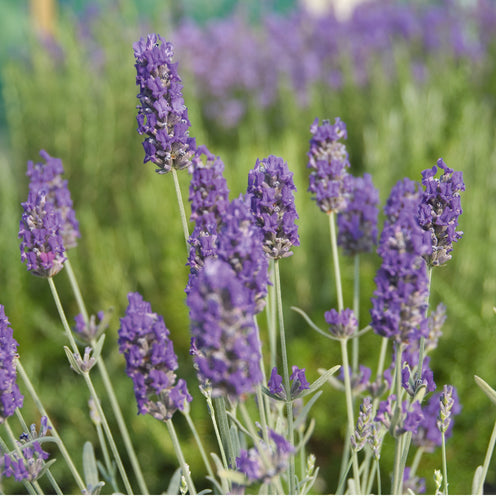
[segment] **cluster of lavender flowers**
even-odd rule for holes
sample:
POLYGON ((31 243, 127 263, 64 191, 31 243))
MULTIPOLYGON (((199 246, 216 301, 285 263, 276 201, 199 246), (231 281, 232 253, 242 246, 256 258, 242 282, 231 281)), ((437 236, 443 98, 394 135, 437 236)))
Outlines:
POLYGON ((164 421, 169 420, 177 410, 184 410, 192 398, 188 391, 184 379, 180 379, 176 382, 177 357, 173 348, 173 343, 169 337, 170 333, 165 325, 163 317, 152 311, 150 303, 146 302, 139 293, 129 293, 128 297, 129 301, 125 316, 120 319, 119 340, 119 351, 124 354, 126 361, 126 372, 133 381, 138 410, 140 414, 151 414, 154 418, 164 421))
POLYGON ((136 60, 135 66, 137 71, 136 83, 140 89, 138 96, 140 100, 137 119, 139 133, 148 136, 143 143, 145 154, 144 162, 152 161, 157 167, 157 172, 163 174, 169 172, 173 168, 178 170, 188 167, 195 149, 195 140, 189 136, 190 123, 182 94, 182 87, 181 80, 177 72, 177 64, 172 62, 173 52, 173 45, 155 34, 151 34, 135 43, 133 47, 136 60))
POLYGON ((224 19, 198 24, 186 18, 172 33, 172 38, 186 69, 193 74, 194 89, 203 105, 203 112, 208 119, 228 128, 235 128, 248 112, 248 101, 262 109, 280 104, 278 98, 281 82, 289 82, 298 103, 303 107, 310 104, 312 87, 316 84, 335 91, 345 86, 348 80, 361 87, 369 82, 378 64, 386 78, 394 81, 399 71, 395 62, 395 52, 400 45, 408 53, 412 72, 419 84, 430 78, 428 60, 431 56, 440 62, 444 59, 468 60, 482 67, 482 62, 489 54, 496 16, 494 3, 486 1, 463 6, 450 2, 441 4, 396 2, 385 0, 374 0, 358 5, 349 18, 340 18, 332 10, 319 16, 300 8, 284 16, 266 13, 261 21, 261 25, 254 29, 238 11, 224 19), (350 69, 343 67, 342 59, 350 60, 350 69))

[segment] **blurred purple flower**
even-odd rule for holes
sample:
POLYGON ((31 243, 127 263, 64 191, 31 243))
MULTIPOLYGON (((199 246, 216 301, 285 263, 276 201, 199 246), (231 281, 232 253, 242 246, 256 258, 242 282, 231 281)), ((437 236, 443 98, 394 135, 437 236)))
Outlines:
POLYGON ((62 220, 62 226, 61 233, 65 250, 72 248, 78 245, 76 239, 81 236, 79 230, 79 224, 76 218, 70 192, 68 188, 68 181, 61 178, 64 171, 61 159, 52 157, 44 150, 40 150, 40 155, 46 163, 36 163, 29 161, 26 175, 30 178, 29 189, 36 194, 41 190, 45 191, 47 198, 53 205, 56 211, 60 213, 62 220))
POLYGON ((173 344, 169 337, 170 333, 164 322, 163 317, 152 311, 150 303, 146 302, 139 293, 128 293, 129 304, 124 317, 120 319, 120 328, 118 332, 119 351, 124 354, 126 361, 126 372, 133 381, 139 414, 151 414, 154 418, 164 421, 169 420, 178 409, 183 411, 192 400, 184 380, 180 379, 176 382, 177 357, 174 352, 173 344))
POLYGON ((62 270, 66 258, 62 235, 63 221, 59 211, 57 211, 52 202, 48 200, 46 192, 42 190, 36 192, 32 189, 29 193, 27 202, 21 203, 24 210, 20 223, 18 238, 22 240, 20 245, 21 259, 27 266, 27 270, 40 277, 52 277, 62 270))
POLYGON ((421 227, 430 234, 432 243, 432 253, 423 255, 429 266, 438 266, 442 265, 452 258, 453 243, 457 242, 464 234, 460 231, 456 231, 458 224, 458 219, 462 212, 460 197, 460 192, 465 190, 462 174, 446 166, 445 162, 440 158, 435 166, 422 172, 422 184, 425 188, 418 211, 418 220, 421 227), (438 180, 435 176, 439 167, 443 172, 438 180))
POLYGON ((339 140, 347 138, 346 125, 337 117, 333 125, 327 120, 323 121, 321 126, 317 117, 310 128, 312 135, 308 154, 309 160, 307 167, 311 169, 309 180, 310 184, 309 189, 321 210, 326 213, 341 212, 347 208, 348 199, 351 189, 351 178, 346 169, 350 167, 346 146, 339 140))
POLYGON ((195 148, 195 140, 189 136, 190 123, 186 107, 183 100, 181 79, 177 71, 177 63, 172 63, 173 53, 173 46, 159 35, 149 34, 146 38, 142 38, 133 45, 137 74, 136 83, 139 87, 138 97, 140 101, 137 118, 138 126, 138 132, 148 136, 143 143, 145 154, 144 162, 152 161, 157 167, 156 172, 163 174, 169 172, 172 168, 179 170, 189 167, 195 148))
POLYGON ((15 360, 17 357, 17 351, 18 343, 13 337, 13 331, 10 326, 10 322, 5 314, 4 306, 0 304, 0 425, 6 419, 14 414, 16 408, 21 408, 23 404, 23 398, 16 383, 16 369, 15 360))
POLYGON ((362 177, 356 177, 350 176, 351 190, 347 207, 344 211, 340 212, 337 218, 338 228, 338 245, 342 246, 345 254, 350 255, 355 255, 361 253, 371 252, 377 241, 377 233, 378 211, 379 196, 378 191, 374 186, 370 174, 365 173, 362 177))
POLYGON ((74 330, 77 337, 86 343, 90 343, 92 341, 97 339, 104 330, 108 327, 108 323, 104 311, 99 311, 96 316, 92 314, 89 319, 89 322, 85 322, 82 314, 79 314, 74 318, 75 322, 74 330), (96 318, 98 318, 98 325, 96 322, 96 318))
POLYGON ((386 219, 379 243, 378 252, 383 260, 375 278, 377 288, 372 299, 371 324, 376 333, 400 343, 408 343, 428 334, 427 316, 428 278, 426 262, 421 258, 431 252, 430 235, 421 229, 417 222, 416 215, 420 198, 419 186, 407 178, 395 185, 384 209, 386 215, 386 219))
POLYGON ((325 312, 325 319, 329 327, 329 332, 332 336, 343 339, 353 336, 358 329, 358 323, 353 311, 348 308, 346 308, 339 312, 335 309, 325 312))
POLYGON ((211 387, 213 397, 225 395, 238 399, 246 393, 251 393, 262 380, 262 374, 260 368, 260 344, 253 317, 254 308, 250 292, 242 283, 230 264, 220 259, 209 258, 200 272, 194 280, 186 300, 190 311, 192 342, 191 350, 201 383, 211 387))
POLYGON ((292 246, 299 246, 298 226, 294 223, 298 218, 294 201, 294 192, 296 188, 293 181, 293 173, 289 171, 287 163, 281 158, 271 155, 265 159, 257 160, 254 169, 249 171, 247 192, 250 196, 252 212, 256 219, 258 226, 262 229, 264 236, 264 249, 268 256, 273 259, 285 258, 293 254, 291 250, 292 246))

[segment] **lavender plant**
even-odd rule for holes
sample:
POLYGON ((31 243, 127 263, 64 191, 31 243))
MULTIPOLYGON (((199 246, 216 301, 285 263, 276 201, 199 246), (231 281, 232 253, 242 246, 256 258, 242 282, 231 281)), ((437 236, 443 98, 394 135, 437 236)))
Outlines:
MULTIPOLYGON (((155 162, 160 173, 190 168, 191 219, 196 225, 191 236, 184 230, 187 247, 184 257, 190 268, 186 302, 189 311, 192 363, 211 418, 220 454, 207 456, 189 411, 193 399, 183 378, 177 379, 178 357, 163 317, 156 313, 139 292, 128 292, 129 303, 118 331, 118 346, 126 361, 125 371, 133 382, 138 412, 166 423, 180 468, 168 483, 168 492, 196 494, 196 485, 205 483, 188 465, 171 419, 178 412, 185 415, 203 459, 210 489, 224 495, 252 490, 276 494, 307 494, 319 476, 309 442, 314 426, 308 415, 328 382, 340 384, 345 393, 346 420, 342 467, 336 491, 360 494, 383 491, 381 457, 387 436, 394 438, 395 454, 390 490, 394 494, 423 487, 418 474, 421 453, 442 446, 442 476, 436 471, 436 485, 448 494, 446 442, 460 408, 454 386, 448 386, 426 399, 436 388, 428 354, 436 346, 444 318, 443 307, 429 312, 431 268, 446 263, 462 233, 456 230, 461 209, 460 192, 464 190, 462 175, 438 161, 442 176, 435 180, 436 168, 424 171, 421 185, 407 178, 396 183, 384 208, 385 219, 376 253, 383 259, 375 277, 376 289, 371 301, 371 323, 360 330, 359 291, 354 291, 353 309, 345 307, 337 246, 349 257, 372 252, 377 240, 378 194, 369 175, 353 178, 346 146, 340 141, 348 136, 343 121, 312 123, 309 153, 309 190, 321 211, 329 215, 336 295, 324 317, 329 329, 323 332, 302 310, 298 310, 318 333, 340 343, 342 364, 327 370, 316 381, 308 382, 305 368, 289 367, 279 262, 293 254, 292 247, 299 245, 293 175, 284 159, 270 155, 249 171, 247 192, 230 201, 221 160, 188 136, 189 123, 176 67, 172 62, 172 45, 159 36, 151 34, 134 45, 140 91, 139 132, 148 136, 144 143, 145 161, 155 162), (383 339, 375 381, 371 380, 372 370, 359 364, 359 348, 354 346, 351 367, 347 347, 371 329, 383 339), (256 315, 276 309, 277 319, 268 318, 268 329, 260 328, 256 315), (269 337, 271 374, 267 381, 264 342, 269 337), (411 465, 407 466, 411 446, 419 447, 411 465), (385 370, 388 342, 392 344, 390 367, 385 370), (341 367, 340 379, 331 377, 341 367), (278 334, 280 349, 273 345, 278 334), (267 295, 271 283, 276 291, 267 295)), ((66 250, 77 246, 78 228, 60 161, 42 152, 46 165, 29 163, 30 190, 20 225, 21 259, 33 274, 47 279, 70 346, 65 349, 72 370, 82 377, 89 391, 93 422, 104 429, 99 444, 106 464, 97 464, 92 447, 85 447, 83 482, 18 361, 16 365, 43 418, 40 431, 33 428, 16 442, 6 419, 22 408, 22 396, 15 382, 16 341, 0 304, 1 413, 12 447, 2 440, 1 468, 3 476, 26 481, 26 489, 34 494, 42 491, 38 481, 46 474, 56 492, 62 492, 48 469, 48 454, 42 447, 50 429, 82 493, 97 493, 107 481, 117 493, 122 482, 127 494, 134 491, 91 375, 96 364, 117 417, 119 410, 101 358, 108 318, 104 312, 89 316, 71 268, 68 275, 80 313, 76 315, 73 334, 53 279, 68 264, 66 250), (81 354, 75 338, 88 345, 81 354)), ((121 419, 119 428, 142 493, 148 493, 121 419)), ((476 472, 478 489, 487 472, 487 463, 476 472)), ((494 401, 496 394, 487 384, 482 387, 494 401)))

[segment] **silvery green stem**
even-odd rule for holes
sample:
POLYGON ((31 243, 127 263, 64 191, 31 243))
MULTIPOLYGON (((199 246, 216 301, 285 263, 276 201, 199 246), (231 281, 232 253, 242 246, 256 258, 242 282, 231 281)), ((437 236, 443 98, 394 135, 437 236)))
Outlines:
POLYGON ((336 213, 332 212, 327 215, 329 215, 330 233, 330 237, 332 253, 336 286, 336 290, 338 303, 338 311, 340 312, 344 309, 342 287, 338 253, 337 240, 336 228, 335 223, 335 214, 336 213))
POLYGON ((104 459, 107 473, 111 479, 110 478, 110 482, 115 492, 119 491, 115 475, 106 443, 101 424, 96 422, 94 422, 97 434, 104 459))
MULTIPOLYGON (((31 482, 24 480, 22 482, 26 489, 30 495, 34 495, 37 494, 31 483, 31 482)), ((8 446, 1 436, 0 439, 0 448, 1 448, 3 452, 8 453, 10 450, 9 446, 8 446)))
MULTIPOLYGON (((422 375, 423 366, 423 362, 425 354, 425 337, 421 336, 420 340, 419 349, 419 358, 417 370, 417 375, 420 379, 422 375)), ((428 267, 428 286, 427 307, 426 312, 428 312, 429 303, 432 277, 432 267, 428 267)))
POLYGON ((228 419, 226 411, 226 405, 224 397, 217 397, 213 399, 215 407, 216 415, 218 419, 218 425, 220 434, 221 442, 224 448, 227 458, 227 467, 234 469, 236 465, 235 459, 234 448, 232 442, 228 419))
POLYGON ((197 494, 196 489, 192 480, 189 468, 185 461, 181 447, 175 430, 171 419, 164 422, 167 426, 171 439, 174 449, 175 453, 177 457, 184 476, 186 480, 190 494, 197 494))
MULTIPOLYGON (((102 424, 112 452, 125 487, 128 494, 133 494, 130 484, 116 445, 111 432, 108 422, 98 399, 98 395, 94 387, 88 372, 81 374, 95 402, 95 406, 101 418, 102 424)), ((48 280, 56 306, 66 334, 74 350, 75 354, 80 355, 79 351, 76 344, 63 309, 59 296, 52 278, 48 278, 48 280)))
MULTIPOLYGON (((348 438, 353 433, 354 429, 353 397, 352 392, 350 376, 349 361, 347 347, 347 339, 340 339, 343 364, 343 369, 344 381, 348 423, 348 438)), ((356 490, 359 495, 361 493, 360 484, 360 478, 357 451, 352 450, 352 458, 354 477, 356 486, 356 490)))
POLYGON ((448 482, 447 469, 446 450, 446 446, 445 433, 441 431, 442 439, 442 446, 441 444, 442 452, 442 463, 443 475, 444 491, 444 495, 448 496, 448 482))
POLYGON ((476 494, 483 494, 483 487, 487 474, 489 466, 494 450, 496 443, 496 422, 495 422, 491 436, 488 445, 482 469, 479 486, 477 489, 476 494))
POLYGON ((421 447, 418 447, 411 465, 410 470, 410 477, 414 477, 418 468, 421 459, 424 452, 424 448, 420 446, 421 447))
MULTIPOLYGON (((288 400, 286 403, 288 427, 288 440, 293 447, 294 445, 293 409, 291 397, 290 379, 285 334, 281 289, 279 265, 279 260, 275 260, 274 265, 274 280, 276 295, 278 314, 281 348, 281 355, 283 366, 283 376, 284 386, 288 400)), ((295 484, 295 463, 294 454, 292 453, 289 459, 289 484, 290 494, 295 494, 296 489, 295 484)))
MULTIPOLYGON (((58 496, 63 494, 59 486, 49 468, 47 468, 45 473, 53 488, 58 496)), ((21 425, 24 432, 29 433, 30 431, 25 421, 20 408, 17 407, 15 410, 16 415, 21 425)), ((31 440, 31 436, 30 437, 31 440)))
MULTIPOLYGON (((393 494, 400 494, 402 486, 403 476, 402 464, 403 452, 403 436, 399 434, 396 438, 395 449, 395 453, 393 477, 393 494)), ((395 416, 399 416, 401 413, 401 374, 402 360, 403 346, 401 343, 397 343, 397 347, 395 371, 396 404, 395 409, 395 416)))
POLYGON ((189 248, 188 242, 189 236, 189 229, 184 207, 184 203, 183 203, 181 191, 177 175, 177 171, 173 168, 171 170, 174 182, 174 185, 176 193, 179 209, 182 227, 186 245, 187 251, 189 248))
MULTIPOLYGON (((113 411, 125 446, 139 486, 140 490, 143 494, 149 494, 149 492, 135 451, 118 401, 104 361, 101 355, 97 358, 97 365, 105 387, 113 411)), ((89 316, 83 299, 81 293, 77 279, 74 273, 69 258, 64 264, 80 311, 83 316, 85 324, 89 324, 89 316)), ((90 344, 94 350, 97 341, 93 339, 90 344)))
POLYGON ((45 409, 28 376, 21 363, 19 357, 16 361, 16 368, 33 400, 42 416, 46 417, 51 428, 52 436, 57 439, 57 444, 63 457, 67 464, 80 490, 82 491, 86 490, 85 484, 73 462, 72 459, 48 414, 45 409))
MULTIPOLYGON (((360 257, 357 253, 354 257, 354 281, 353 304, 353 310, 356 318, 359 323, 360 321, 359 317, 360 311, 360 257)), ((359 338, 352 339, 352 369, 354 373, 358 373, 359 357, 359 338)))
POLYGON ((214 474, 202 443, 201 439, 188 411, 185 411, 180 412, 184 415, 191 430, 195 439, 209 476, 213 479, 215 479, 215 474, 214 474))
MULTIPOLYGON (((269 339, 270 359, 270 371, 276 366, 277 362, 277 342, 276 319, 276 306, 274 303, 276 299, 275 290, 274 285, 268 285, 268 294, 266 307, 266 311, 268 330, 269 339)), ((272 269, 273 274, 274 272, 274 261, 272 258, 270 261, 270 266, 272 269)))

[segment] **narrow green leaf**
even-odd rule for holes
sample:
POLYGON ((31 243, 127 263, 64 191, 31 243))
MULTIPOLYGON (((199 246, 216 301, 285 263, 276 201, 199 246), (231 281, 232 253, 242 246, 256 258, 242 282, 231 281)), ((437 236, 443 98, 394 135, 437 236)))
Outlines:
POLYGON ((483 485, 482 476, 483 478, 483 467, 484 466, 480 465, 476 468, 474 475, 472 483, 472 489, 471 494, 476 495, 482 495, 483 493, 482 489, 483 485))
POLYGON ((93 356, 97 361, 101 353, 105 338, 105 334, 102 334, 96 343, 93 350, 93 356))
POLYGON ((84 472, 85 480, 87 487, 96 487, 99 482, 99 477, 96 459, 93 446, 91 442, 85 441, 83 448, 83 468, 84 472))
POLYGON ((319 389, 322 385, 326 383, 328 379, 338 371, 341 367, 341 365, 336 365, 336 366, 328 370, 322 374, 320 378, 319 378, 310 385, 309 389, 305 390, 299 397, 303 397, 314 392, 319 389))
POLYGON ((182 473, 180 467, 175 470, 175 471, 170 479, 166 494, 169 495, 175 495, 179 494, 180 485, 181 481, 181 477, 182 473))
POLYGON ((474 379, 476 383, 488 397, 492 402, 496 404, 496 391, 488 384, 482 379, 476 375, 474 375, 474 379))
POLYGON ((310 410, 317 400, 321 395, 323 393, 322 391, 318 391, 305 405, 300 412, 296 418, 294 424, 294 429, 297 430, 306 420, 308 414, 310 410))
POLYGON ((66 346, 64 346, 64 350, 66 354, 71 367, 76 373, 81 374, 82 374, 82 372, 75 359, 71 350, 66 346))

